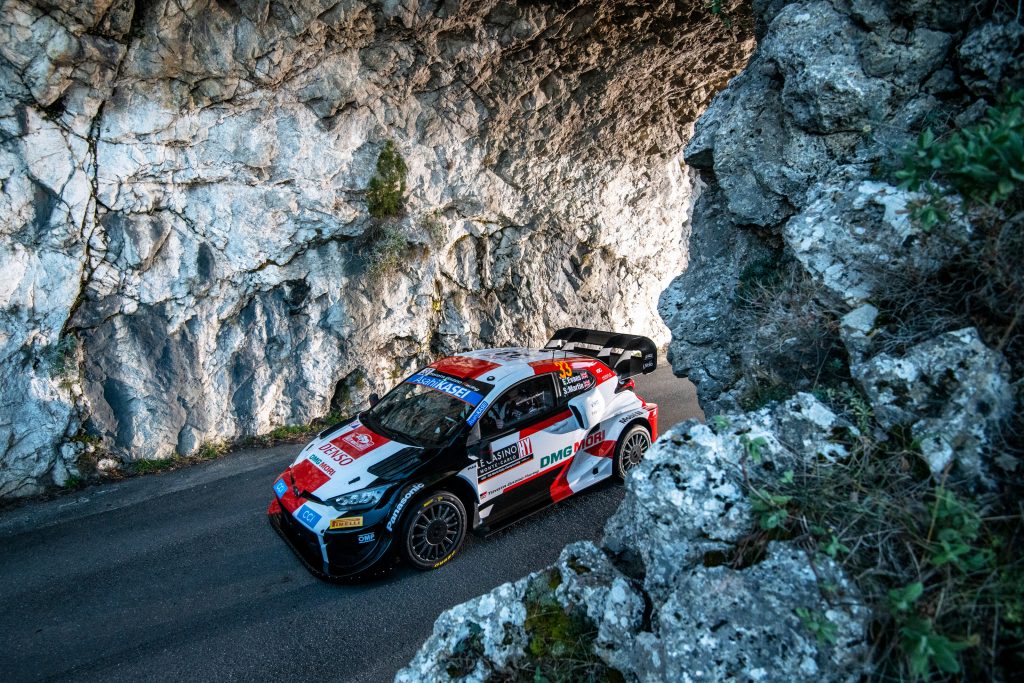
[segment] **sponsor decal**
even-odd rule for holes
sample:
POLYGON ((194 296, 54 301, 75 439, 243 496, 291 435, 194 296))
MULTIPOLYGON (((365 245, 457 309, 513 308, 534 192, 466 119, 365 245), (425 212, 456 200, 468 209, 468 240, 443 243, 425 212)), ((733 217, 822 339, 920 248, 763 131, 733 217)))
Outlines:
POLYGON ((605 433, 603 431, 597 431, 587 436, 586 438, 579 442, 575 443, 574 448, 574 452, 587 449, 599 444, 604 440, 605 433))
POLYGON ((467 419, 467 424, 472 427, 480 418, 489 405, 487 401, 481 401, 467 419))
POLYGON ((350 464, 355 461, 354 459, 332 443, 326 443, 319 447, 318 451, 322 452, 336 462, 343 466, 350 464))
POLYGON ((573 444, 541 458, 540 468, 543 469, 559 462, 579 451, 587 449, 603 442, 605 433, 602 431, 598 431, 589 435, 584 439, 573 444))
POLYGON ((617 421, 621 424, 625 424, 632 420, 645 415, 645 410, 638 409, 630 412, 625 415, 617 421))
POLYGON ((408 502, 416 493, 424 488, 423 483, 417 483, 407 491, 399 501, 394 510, 386 526, 387 531, 392 532, 395 524, 398 520, 402 511, 408 502))
POLYGON ((304 504, 295 514, 295 516, 302 524, 315 531, 316 524, 322 519, 322 516, 314 510, 304 504))
POLYGON ((273 488, 278 498, 284 496, 288 489, 287 484, 283 480, 279 479, 274 484, 273 488))
POLYGON ((374 442, 371 436, 363 431, 359 433, 353 433, 343 437, 343 440, 357 449, 363 451, 373 446, 374 442))
POLYGON ((484 397, 472 388, 453 379, 426 373, 422 371, 408 378, 407 382, 419 384, 445 393, 474 406, 478 405, 484 397))
POLYGON ((367 533, 358 535, 357 539, 358 543, 363 544, 373 542, 375 539, 375 532, 371 532, 367 533))
POLYGON ((329 528, 333 530, 340 529, 357 528, 363 526, 363 518, 361 515, 356 517, 344 517, 331 520, 329 528))
POLYGON ((645 371, 646 370, 655 366, 655 359, 653 355, 644 355, 642 367, 645 371))
POLYGON ((573 454, 573 446, 571 445, 560 450, 543 457, 540 465, 541 469, 553 464, 557 463, 573 454))
POLYGON ((310 454, 307 459, 324 472, 330 476, 332 476, 336 473, 335 469, 325 462, 322 458, 315 454, 310 454))
POLYGON ((495 451, 487 460, 481 462, 478 467, 478 479, 482 481, 507 471, 530 459, 534 453, 531 441, 529 437, 495 451))

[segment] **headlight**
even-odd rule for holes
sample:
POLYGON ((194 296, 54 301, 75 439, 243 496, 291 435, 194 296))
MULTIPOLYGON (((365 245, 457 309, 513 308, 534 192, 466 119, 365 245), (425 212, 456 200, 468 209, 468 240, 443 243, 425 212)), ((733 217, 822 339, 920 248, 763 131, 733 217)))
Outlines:
POLYGON ((327 503, 337 509, 348 509, 358 507, 368 507, 376 504, 382 497, 389 487, 385 485, 366 489, 338 496, 328 500, 327 503))

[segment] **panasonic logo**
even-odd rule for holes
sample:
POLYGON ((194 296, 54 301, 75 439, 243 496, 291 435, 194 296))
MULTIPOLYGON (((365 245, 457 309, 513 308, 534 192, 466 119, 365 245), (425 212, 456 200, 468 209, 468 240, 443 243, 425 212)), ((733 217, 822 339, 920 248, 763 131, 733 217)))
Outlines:
POLYGON ((402 511, 410 499, 420 490, 424 488, 424 484, 418 483, 411 488, 406 493, 399 501, 394 510, 386 526, 387 531, 392 532, 395 524, 398 520, 402 511))

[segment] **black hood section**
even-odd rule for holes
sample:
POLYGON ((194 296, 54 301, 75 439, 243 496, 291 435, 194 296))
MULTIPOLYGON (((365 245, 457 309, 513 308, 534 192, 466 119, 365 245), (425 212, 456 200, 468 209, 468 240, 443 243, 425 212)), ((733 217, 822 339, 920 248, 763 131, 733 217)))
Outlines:
POLYGON ((405 479, 436 453, 435 449, 425 449, 413 447, 407 447, 368 468, 369 473, 381 479, 390 480, 405 479))

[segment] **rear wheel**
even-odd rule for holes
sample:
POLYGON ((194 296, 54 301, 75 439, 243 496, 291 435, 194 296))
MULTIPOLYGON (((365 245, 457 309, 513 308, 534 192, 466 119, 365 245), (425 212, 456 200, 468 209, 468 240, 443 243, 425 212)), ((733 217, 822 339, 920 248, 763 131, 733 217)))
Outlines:
POLYGON ((645 428, 639 425, 634 425, 621 436, 616 446, 614 462, 614 469, 616 477, 621 481, 625 480, 626 473, 640 463, 651 444, 650 434, 645 428))
POLYGON ((418 569, 425 570, 435 569, 445 564, 458 552, 465 538, 467 523, 466 511, 460 499, 448 491, 441 490, 432 492, 411 507, 403 529, 402 540, 403 555, 410 564, 418 569))

